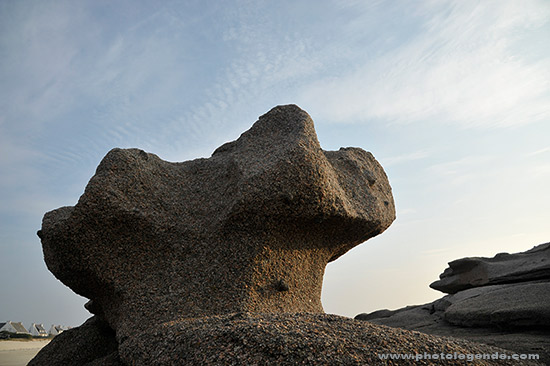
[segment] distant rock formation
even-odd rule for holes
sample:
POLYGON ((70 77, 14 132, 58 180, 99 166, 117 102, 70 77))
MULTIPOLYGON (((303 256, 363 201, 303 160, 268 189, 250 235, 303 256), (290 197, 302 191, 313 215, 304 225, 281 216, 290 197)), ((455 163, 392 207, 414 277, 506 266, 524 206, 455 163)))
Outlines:
POLYGON ((498 254, 493 258, 478 258, 480 257, 458 259, 449 263, 449 267, 440 276, 440 280, 433 282, 429 287, 443 292, 451 294, 467 289, 477 287, 491 285, 516 283, 550 279, 550 242, 536 247, 525 252, 514 254, 502 253, 498 254))
POLYGON ((383 232, 395 218, 394 202, 388 180, 382 168, 371 154, 357 148, 323 151, 317 139, 311 118, 295 105, 276 107, 262 117, 237 140, 220 146, 210 158, 171 164, 152 154, 136 149, 114 149, 105 156, 76 206, 57 209, 45 214, 40 232, 46 265, 54 275, 77 293, 90 299, 86 306, 95 316, 93 320, 53 340, 29 365, 64 365, 67 358, 85 348, 90 350, 75 365, 155 365, 262 364, 271 365, 352 363, 382 365, 375 353, 422 350, 437 352, 492 350, 464 342, 450 342, 427 336, 422 338, 404 331, 387 331, 350 319, 323 314, 320 296, 325 266, 362 242, 383 232), (88 345, 78 341, 70 347, 70 338, 78 340, 90 338, 88 345), (63 354, 48 359, 54 348, 63 354))
POLYGON ((377 311, 369 314, 359 314, 356 319, 367 320, 375 323, 438 335, 453 336, 489 344, 523 353, 539 353, 544 362, 550 365, 550 243, 545 243, 525 252, 513 254, 501 253, 492 258, 465 258, 450 262, 448 267, 430 287, 451 294, 428 304, 408 307, 394 311, 386 310, 377 311))

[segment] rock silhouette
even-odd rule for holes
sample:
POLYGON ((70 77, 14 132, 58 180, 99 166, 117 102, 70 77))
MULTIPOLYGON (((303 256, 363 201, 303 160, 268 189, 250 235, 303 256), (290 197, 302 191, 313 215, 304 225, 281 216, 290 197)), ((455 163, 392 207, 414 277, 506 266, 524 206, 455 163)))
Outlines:
POLYGON ((424 332, 429 334, 459 337, 513 350, 519 353, 540 355, 542 361, 550 364, 550 243, 539 245, 528 251, 513 254, 501 253, 492 258, 473 257, 460 259, 450 262, 448 267, 430 287, 450 294, 432 303, 395 310, 382 310, 367 314, 359 314, 356 319, 366 320, 379 324, 424 332))

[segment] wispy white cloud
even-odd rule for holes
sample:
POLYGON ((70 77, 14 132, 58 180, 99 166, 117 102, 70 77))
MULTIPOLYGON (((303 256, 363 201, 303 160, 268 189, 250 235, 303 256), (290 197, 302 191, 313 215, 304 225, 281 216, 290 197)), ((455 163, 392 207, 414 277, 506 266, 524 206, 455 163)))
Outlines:
POLYGON ((197 100, 193 73, 201 73, 201 63, 191 29, 194 20, 190 16, 177 22, 173 7, 158 6, 148 9, 144 4, 132 5, 130 11, 113 7, 114 14, 98 18, 93 2, 60 2, 44 5, 21 2, 20 6, 14 3, 7 12, 13 19, 3 16, 5 31, 0 38, 0 50, 5 56, 0 78, 3 82, 0 119, 7 128, 10 140, 38 150, 47 163, 62 165, 71 162, 76 166, 92 154, 96 160, 112 146, 140 146, 147 148, 154 146, 151 142, 156 139, 160 145, 168 145, 179 135, 187 141, 201 138, 199 125, 205 121, 186 120, 172 127, 168 122, 181 116, 181 111, 197 100), (110 16, 118 17, 116 23, 109 20, 110 16), (29 140, 29 130, 33 131, 29 140))
POLYGON ((417 212, 417 210, 413 208, 401 208, 403 209, 398 208, 397 215, 399 217, 401 217, 403 215, 409 215, 416 214, 417 212))
POLYGON ((539 149, 526 154, 524 155, 527 157, 537 156, 542 154, 549 153, 550 151, 550 147, 544 147, 546 148, 539 149))
POLYGON ((427 150, 421 150, 419 151, 413 152, 401 155, 389 157, 384 157, 380 158, 380 159, 386 167, 417 160, 421 160, 427 158, 431 155, 427 150))
POLYGON ((472 184, 473 182, 480 181, 489 174, 491 170, 493 171, 497 169, 496 167, 491 165, 491 163, 496 161, 495 156, 479 156, 474 155, 470 156, 466 156, 459 159, 440 163, 434 164, 427 169, 430 174, 434 174, 434 179, 438 179, 439 183, 443 186, 449 185, 455 187, 460 186, 466 191, 466 184, 472 184))
POLYGON ((62 12, 55 11, 56 7, 43 6, 31 7, 22 2, 19 8, 12 4, 15 9, 11 15, 12 19, 8 18, 7 13, 2 19, 5 28, 0 37, 3 58, 1 76, 5 87, 9 85, 9 90, 2 88, 2 112, 4 122, 13 125, 23 124, 27 127, 37 128, 46 116, 56 116, 60 111, 64 111, 72 95, 62 93, 64 80, 71 79, 70 66, 79 51, 71 40, 70 23, 78 24, 81 19, 81 13, 76 8, 69 6, 62 12))
POLYGON ((340 77, 324 78, 307 86, 303 91, 302 99, 322 112, 331 120, 347 122, 380 119, 402 123, 426 120, 451 123, 466 127, 496 127, 526 124, 550 117, 550 105, 547 100, 550 90, 550 57, 532 57, 523 54, 523 46, 534 38, 549 32, 547 27, 550 17, 550 3, 538 1, 517 2, 513 1, 488 1, 484 2, 460 1, 442 3, 427 1, 415 12, 423 21, 423 28, 408 43, 392 49, 384 54, 366 59, 362 65, 340 77))
POLYGON ((485 155, 487 156, 471 155, 469 156, 465 156, 455 160, 447 161, 439 163, 433 164, 430 169, 445 174, 453 174, 460 170, 470 169, 474 167, 482 167, 487 166, 488 163, 495 160, 495 156, 485 155))

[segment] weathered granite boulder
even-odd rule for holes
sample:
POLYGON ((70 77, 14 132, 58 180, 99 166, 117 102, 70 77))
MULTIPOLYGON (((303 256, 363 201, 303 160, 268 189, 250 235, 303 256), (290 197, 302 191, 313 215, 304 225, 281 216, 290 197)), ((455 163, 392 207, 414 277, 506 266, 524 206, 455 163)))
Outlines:
MULTIPOLYGON (((494 258, 466 258, 451 262, 451 269, 445 270, 446 276, 441 275, 453 289, 466 288, 428 304, 412 306, 396 310, 381 310, 368 314, 359 314, 355 318, 379 324, 437 335, 459 337, 508 349, 525 354, 539 354, 543 362, 550 365, 550 279, 545 277, 550 245, 543 244, 523 253, 498 255, 494 258), (445 277, 450 273, 455 273, 450 277, 445 277), (501 283, 494 286, 488 283, 501 283), (470 271, 465 270, 469 265, 470 271)), ((450 287, 444 287, 447 292, 450 287)))
POLYGON ((136 149, 113 149, 102 160, 75 207, 63 207, 45 214, 40 232, 46 265, 54 275, 77 293, 90 299, 87 308, 114 329, 120 347, 143 332, 170 321, 239 312, 267 313, 288 312, 323 313, 320 297, 325 266, 355 246, 383 232, 396 217, 390 184, 382 168, 371 154, 358 148, 344 148, 337 151, 322 151, 310 116, 295 105, 276 107, 262 117, 235 141, 222 145, 209 158, 177 163, 165 162, 155 155, 136 149))
POLYGON ((492 258, 475 257, 458 259, 449 263, 449 267, 440 275, 440 279, 432 283, 429 287, 443 292, 452 294, 465 289, 481 286, 531 281, 543 279, 550 280, 550 243, 545 243, 525 252, 512 254, 505 253, 501 253, 492 258))

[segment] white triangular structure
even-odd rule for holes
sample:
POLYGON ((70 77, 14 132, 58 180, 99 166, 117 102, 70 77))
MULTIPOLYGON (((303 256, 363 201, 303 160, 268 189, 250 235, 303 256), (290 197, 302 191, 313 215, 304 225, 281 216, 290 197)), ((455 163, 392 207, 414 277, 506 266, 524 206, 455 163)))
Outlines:
POLYGON ((40 324, 32 323, 29 329, 30 334, 35 337, 46 337, 48 336, 48 332, 45 329, 43 325, 44 324, 40 324))
POLYGON ((11 333, 20 334, 29 334, 29 331, 25 328, 21 322, 17 322, 7 321, 8 322, 0 323, 0 331, 3 331, 11 333))
POLYGON ((53 323, 48 332, 49 335, 55 336, 70 328, 58 325, 53 325, 53 323))

